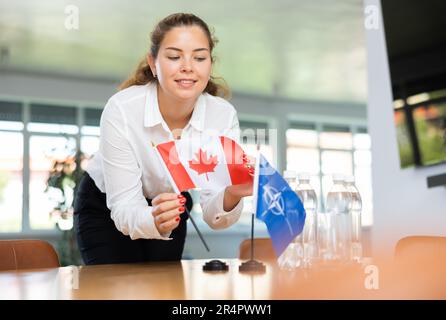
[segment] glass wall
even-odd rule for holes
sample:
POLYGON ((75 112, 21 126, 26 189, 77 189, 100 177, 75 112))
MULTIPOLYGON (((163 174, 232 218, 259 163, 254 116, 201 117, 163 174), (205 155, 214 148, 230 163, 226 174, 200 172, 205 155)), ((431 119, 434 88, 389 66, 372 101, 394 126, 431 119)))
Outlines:
POLYGON ((309 173, 311 178, 310 182, 316 192, 321 210, 325 210, 325 198, 332 185, 332 174, 355 175, 356 183, 363 199, 363 216, 362 223, 364 227, 372 224, 371 155, 371 147, 370 138, 363 127, 340 125, 331 125, 323 123, 292 123, 287 131, 287 170, 309 173))
MULTIPOLYGON (((0 137, 2 144, 0 151, 0 232, 28 232, 34 230, 55 230, 54 210, 60 203, 62 189, 48 188, 49 173, 60 170, 60 162, 73 166, 72 160, 77 151, 81 151, 81 168, 85 169, 89 159, 99 149, 99 125, 102 108, 74 105, 69 106, 44 103, 31 103, 0 101, 0 137)), ((363 225, 372 225, 371 163, 370 140, 365 128, 346 125, 335 125, 315 123, 290 123, 286 133, 286 150, 287 170, 311 173, 311 183, 315 189, 320 200, 320 207, 324 208, 324 199, 331 185, 331 174, 336 173, 353 174, 356 178, 357 184, 364 201, 363 225)), ((273 165, 277 165, 273 141, 275 136, 270 137, 271 122, 267 121, 250 121, 248 116, 240 120, 241 138, 240 144, 249 155, 256 155, 256 142, 260 141, 261 151, 273 165)), ((252 197, 245 200, 244 212, 238 225, 250 226, 252 210, 252 197)), ((71 190, 65 190, 66 202, 72 202, 71 190)), ((194 207, 198 217, 202 208, 198 205, 194 207)))
POLYGON ((0 232, 18 232, 22 230, 23 176, 23 168, 24 158, 23 153, 24 147, 23 128, 24 128, 22 120, 23 109, 22 104, 15 102, 0 101, 0 140, 2 145, 0 149, 0 232))
POLYGON ((54 230, 57 217, 57 211, 63 198, 66 205, 71 205, 73 201, 73 189, 62 186, 54 188, 49 187, 49 178, 56 179, 58 174, 67 169, 72 170, 75 165, 74 158, 78 149, 82 152, 82 161, 81 166, 84 170, 89 158, 97 151, 99 144, 99 121, 102 110, 94 107, 68 106, 43 103, 33 103, 29 104, 13 101, 0 101, 0 140, 2 144, 0 151, 0 232, 4 233, 40 231, 47 231, 54 230))
POLYGON ((23 134, 20 132, 15 132, 1 131, 6 128, 0 124, 0 139, 2 146, 0 149, 0 232, 17 232, 21 231, 22 217, 23 177, 23 134))

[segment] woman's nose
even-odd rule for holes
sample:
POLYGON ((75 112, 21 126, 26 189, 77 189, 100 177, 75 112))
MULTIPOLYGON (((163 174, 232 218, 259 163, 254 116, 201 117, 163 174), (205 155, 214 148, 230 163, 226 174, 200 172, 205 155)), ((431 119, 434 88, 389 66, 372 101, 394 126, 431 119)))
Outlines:
POLYGON ((181 68, 181 72, 190 72, 191 70, 191 68, 186 66, 184 66, 181 68))
POLYGON ((188 72, 192 70, 192 68, 189 62, 185 61, 181 67, 181 71, 184 72, 188 72))

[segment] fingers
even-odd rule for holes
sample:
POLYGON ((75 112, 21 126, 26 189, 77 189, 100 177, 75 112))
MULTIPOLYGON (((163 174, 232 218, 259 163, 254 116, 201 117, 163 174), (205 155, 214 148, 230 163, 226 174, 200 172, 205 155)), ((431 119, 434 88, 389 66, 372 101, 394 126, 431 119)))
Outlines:
POLYGON ((244 152, 243 157, 243 161, 246 168, 248 168, 250 176, 254 176, 255 164, 255 158, 252 157, 247 155, 244 152))
MULTIPOLYGON (((186 200, 182 195, 181 198, 178 198, 174 200, 169 200, 162 202, 157 205, 155 205, 153 210, 152 213, 153 215, 157 215, 161 213, 169 211, 177 208, 182 207, 184 212, 184 205, 186 204, 186 200)), ((152 201, 152 205, 153 207, 153 203, 152 201)))
POLYGON ((255 157, 254 157, 247 155, 246 156, 247 162, 253 166, 255 165, 255 159, 256 161, 255 157))
POLYGON ((152 214, 154 218, 155 225, 160 233, 165 233, 177 228, 181 220, 179 216, 185 211, 186 198, 184 196, 173 193, 163 193, 155 197, 152 201, 152 208, 153 206, 152 214))
POLYGON ((162 193, 158 195, 152 200, 152 206, 155 206, 163 202, 171 200, 180 199, 179 196, 181 196, 174 193, 162 193))
POLYGON ((155 221, 155 224, 157 228, 160 233, 165 233, 171 231, 176 228, 179 224, 181 219, 179 216, 183 211, 184 213, 184 207, 180 207, 180 208, 166 212, 165 212, 154 217, 155 221))
POLYGON ((155 223, 161 224, 173 219, 177 218, 181 214, 185 211, 185 209, 182 205, 181 207, 161 213, 157 215, 154 215, 155 223))
POLYGON ((158 229, 160 233, 165 233, 171 231, 176 228, 177 228, 180 222, 180 217, 177 217, 160 224, 158 228, 158 229))
POLYGON ((255 165, 250 163, 246 163, 245 166, 248 169, 249 175, 254 176, 255 169, 255 165))

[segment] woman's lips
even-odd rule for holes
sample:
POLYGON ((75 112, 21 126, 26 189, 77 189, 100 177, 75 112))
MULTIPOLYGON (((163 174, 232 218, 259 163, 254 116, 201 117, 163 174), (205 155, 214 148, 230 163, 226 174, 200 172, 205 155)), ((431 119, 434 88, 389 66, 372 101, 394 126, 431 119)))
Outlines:
POLYGON ((186 89, 190 88, 197 82, 196 80, 186 79, 181 79, 179 80, 175 80, 175 81, 180 88, 186 89))

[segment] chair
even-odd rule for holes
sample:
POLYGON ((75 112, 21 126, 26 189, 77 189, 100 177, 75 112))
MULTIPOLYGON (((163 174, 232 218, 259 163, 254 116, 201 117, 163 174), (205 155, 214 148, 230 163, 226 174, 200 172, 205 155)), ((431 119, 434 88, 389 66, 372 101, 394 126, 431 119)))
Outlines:
POLYGON ((446 237, 438 236, 409 236, 399 240, 395 249, 395 258, 399 261, 415 262, 426 261, 430 261, 436 263, 440 262, 445 263, 446 261, 446 237))
POLYGON ((7 270, 15 270, 41 268, 53 268, 60 267, 58 257, 53 247, 47 242, 40 240, 0 240, 0 271, 7 270))
MULTIPOLYGON (((254 260, 276 260, 276 258, 271 239, 269 238, 254 238, 254 260)), ((240 245, 239 250, 239 259, 243 260, 247 260, 251 259, 251 239, 244 239, 240 245)))

